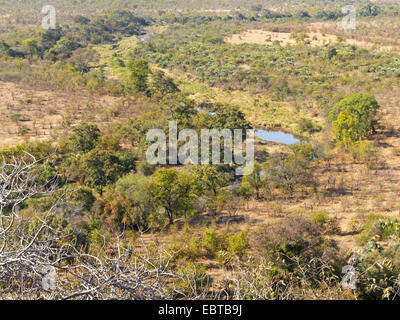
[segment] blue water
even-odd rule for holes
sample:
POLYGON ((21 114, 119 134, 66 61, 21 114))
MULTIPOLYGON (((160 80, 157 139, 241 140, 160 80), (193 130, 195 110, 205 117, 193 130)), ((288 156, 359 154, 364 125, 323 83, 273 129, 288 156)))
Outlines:
POLYGON ((280 131, 255 130, 255 135, 262 140, 271 142, 282 143, 288 145, 295 144, 300 142, 300 140, 296 138, 291 134, 280 131))

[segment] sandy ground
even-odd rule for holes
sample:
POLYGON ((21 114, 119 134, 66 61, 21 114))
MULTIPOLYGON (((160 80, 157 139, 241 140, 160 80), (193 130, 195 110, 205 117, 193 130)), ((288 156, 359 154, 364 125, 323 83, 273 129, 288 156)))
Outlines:
MULTIPOLYGON (((299 43, 293 37, 292 39, 291 33, 277 32, 268 31, 256 29, 250 29, 243 33, 234 35, 225 39, 227 42, 238 45, 241 44, 246 43, 262 45, 270 45, 277 41, 283 46, 290 45, 295 45, 299 43)), ((309 29, 310 31, 306 32, 306 37, 303 42, 311 46, 320 46, 337 43, 339 40, 338 36, 315 31, 319 29, 322 26, 319 24, 312 24, 309 29)), ((397 47, 380 45, 372 42, 362 41, 350 38, 342 37, 344 43, 364 48, 372 49, 380 51, 389 51, 397 49, 397 47)))
POLYGON ((83 121, 102 124, 112 120, 107 110, 112 109, 118 98, 107 96, 93 96, 83 92, 64 92, 45 90, 34 90, 29 88, 25 88, 14 83, 0 81, 0 117, 2 124, 0 127, 0 146, 16 144, 29 140, 40 140, 53 138, 56 133, 64 130, 68 130, 73 125, 83 121))

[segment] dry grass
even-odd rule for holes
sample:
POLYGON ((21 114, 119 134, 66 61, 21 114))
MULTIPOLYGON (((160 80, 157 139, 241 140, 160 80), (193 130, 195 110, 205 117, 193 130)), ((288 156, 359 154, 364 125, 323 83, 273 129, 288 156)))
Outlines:
POLYGON ((78 92, 67 92, 43 90, 22 87, 14 83, 6 82, 0 82, 0 116, 2 123, 0 130, 0 146, 9 145, 13 145, 30 140, 38 141, 39 140, 51 139, 55 140, 57 136, 67 134, 71 127, 81 122, 95 123, 101 128, 114 121, 130 118, 134 115, 143 111, 141 104, 140 99, 130 101, 129 103, 121 98, 104 95, 92 95, 84 91, 78 92))
MULTIPOLYGON (((338 43, 340 41, 346 44, 353 45, 363 48, 371 49, 379 51, 388 51, 400 49, 400 45, 397 46, 393 45, 384 45, 369 41, 359 40, 352 38, 350 34, 346 36, 345 34, 340 35, 341 39, 336 34, 328 34, 322 31, 316 31, 319 30, 324 30, 324 24, 320 23, 314 23, 309 25, 305 34, 305 38, 300 43, 305 43, 311 46, 321 46, 338 43)), ((267 30, 251 29, 243 33, 234 35, 225 39, 227 42, 238 45, 245 43, 264 45, 270 45, 277 41, 283 46, 290 45, 295 45, 300 42, 293 38, 291 33, 266 31, 267 30)))
MULTIPOLYGON (((191 221, 194 228, 198 231, 212 223, 216 223, 218 230, 236 231, 243 230, 255 230, 265 224, 281 223, 285 217, 301 214, 307 215, 314 210, 325 210, 331 218, 336 218, 341 230, 340 234, 330 235, 338 242, 339 246, 344 252, 360 248, 360 244, 355 240, 359 232, 352 230, 351 221, 356 220, 362 222, 366 215, 371 213, 400 218, 400 153, 392 150, 400 150, 400 138, 397 108, 392 108, 390 101, 381 96, 380 101, 382 108, 380 112, 381 121, 386 118, 387 123, 393 127, 394 132, 385 128, 371 139, 375 144, 379 155, 379 161, 385 164, 373 169, 368 169, 366 164, 356 163, 347 155, 340 150, 333 152, 329 161, 322 161, 314 165, 314 174, 319 186, 317 194, 296 197, 292 199, 283 198, 272 200, 255 201, 243 202, 235 216, 230 216, 227 211, 215 217, 205 214, 191 221)), ((266 150, 270 153, 284 151, 288 147, 272 143, 256 143, 256 151, 266 150)), ((177 230, 172 238, 169 232, 162 233, 157 235, 160 242, 166 242, 173 241, 175 236, 183 234, 184 219, 177 222, 177 230)), ((156 235, 148 233, 145 237, 150 241, 156 235)), ((213 263, 210 259, 209 266, 218 274, 214 269, 213 263)))

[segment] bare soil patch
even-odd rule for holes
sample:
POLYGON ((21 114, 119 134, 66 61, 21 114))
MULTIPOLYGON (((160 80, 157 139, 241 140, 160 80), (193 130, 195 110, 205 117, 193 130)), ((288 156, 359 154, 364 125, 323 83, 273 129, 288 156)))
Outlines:
POLYGON ((323 28, 321 22, 310 26, 308 31, 305 33, 305 37, 303 40, 299 41, 294 38, 291 33, 277 32, 255 29, 251 29, 239 34, 234 35, 225 39, 227 42, 238 45, 245 43, 264 45, 271 45, 278 42, 281 46, 294 45, 301 43, 316 47, 317 46, 321 46, 338 43, 340 41, 346 44, 353 45, 364 48, 373 49, 379 51, 389 51, 399 49, 397 46, 380 45, 374 42, 370 42, 346 37, 342 35, 340 36, 317 31, 323 28))
POLYGON ((30 140, 35 140, 56 139, 57 135, 67 133, 71 127, 81 122, 95 123, 102 127, 113 121, 131 116, 129 108, 121 102, 121 98, 109 96, 92 95, 85 92, 66 92, 34 89, 22 87, 15 83, 0 81, 0 117, 1 121, 0 132, 0 146, 9 145, 15 145, 22 142, 30 140))

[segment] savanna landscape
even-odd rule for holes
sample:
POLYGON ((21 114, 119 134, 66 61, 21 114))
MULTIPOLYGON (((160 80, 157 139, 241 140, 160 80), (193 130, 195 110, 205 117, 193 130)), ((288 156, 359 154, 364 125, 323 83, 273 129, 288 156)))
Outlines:
MULTIPOLYGON (((400 5, 399 1, 248 0, 244 1, 122 0, 0 0, 0 299, 119 300, 398 300, 400 291, 400 5), (162 130, 171 139, 171 121, 181 130, 189 129, 199 134, 204 130, 255 130, 253 171, 237 176, 235 162, 212 164, 153 163, 148 160, 149 130, 162 130), (56 25, 46 28, 51 18, 41 8, 50 5, 55 9, 56 25)), ((174 152, 169 145, 163 152, 170 155, 174 152)))

